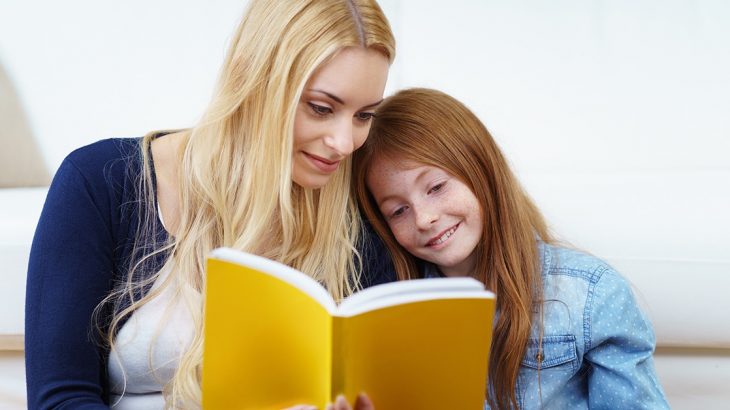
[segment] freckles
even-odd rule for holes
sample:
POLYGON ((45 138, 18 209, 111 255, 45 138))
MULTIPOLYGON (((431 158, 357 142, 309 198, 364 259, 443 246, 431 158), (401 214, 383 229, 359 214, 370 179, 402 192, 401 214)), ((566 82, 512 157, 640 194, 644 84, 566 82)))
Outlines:
POLYGON ((406 248, 410 247, 413 240, 412 230, 407 227, 399 226, 391 226, 390 228, 397 242, 406 248))

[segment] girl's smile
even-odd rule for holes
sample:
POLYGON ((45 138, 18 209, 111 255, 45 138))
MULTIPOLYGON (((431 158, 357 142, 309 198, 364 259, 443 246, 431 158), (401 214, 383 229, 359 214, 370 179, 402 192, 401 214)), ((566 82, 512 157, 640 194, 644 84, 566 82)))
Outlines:
POLYGON ((446 230, 440 234, 430 240, 426 245, 434 248, 441 248, 445 246, 444 244, 448 242, 448 241, 454 234, 459 227, 460 223, 457 224, 446 230))
POLYGON ((483 222, 480 204, 470 188, 460 180, 440 168, 416 163, 398 158, 376 157, 370 166, 367 176, 367 185, 397 242, 416 257, 435 264, 445 276, 466 276, 475 275, 476 255, 475 250, 482 237, 483 222))

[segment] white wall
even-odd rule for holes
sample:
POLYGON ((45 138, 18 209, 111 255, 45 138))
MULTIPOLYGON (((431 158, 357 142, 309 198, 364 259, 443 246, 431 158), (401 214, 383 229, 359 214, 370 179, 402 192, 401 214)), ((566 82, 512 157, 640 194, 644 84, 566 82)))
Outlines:
POLYGON ((207 103, 230 35, 245 6, 245 1, 185 1, 163 0, 146 1, 78 0, 59 1, 44 0, 0 0, 0 66, 13 80, 27 113, 32 130, 41 142, 43 153, 51 169, 55 170, 65 155, 74 148, 102 138, 118 136, 138 136, 154 129, 185 127, 193 124, 207 103))
MULTIPOLYGON (((482 117, 521 172, 544 171, 596 172, 612 171, 729 170, 730 98, 730 45, 730 3, 722 0, 570 0, 452 1, 447 8, 441 0, 387 0, 382 2, 398 36, 398 60, 388 90, 409 86, 429 86, 443 89, 463 100, 482 117)), ((102 137, 139 135, 151 129, 192 125, 207 102, 229 36, 246 3, 240 0, 130 1, 92 0, 46 1, 0 0, 0 65, 13 80, 52 170, 70 149, 102 137)))
POLYGON ((723 1, 655 0, 623 0, 601 1, 571 0, 455 1, 452 8, 437 0, 403 0, 399 56, 406 62, 398 75, 402 85, 423 85, 440 87, 463 99, 479 112, 521 170, 615 171, 694 170, 728 169, 730 118, 726 114, 730 109, 730 75, 730 3, 723 1))

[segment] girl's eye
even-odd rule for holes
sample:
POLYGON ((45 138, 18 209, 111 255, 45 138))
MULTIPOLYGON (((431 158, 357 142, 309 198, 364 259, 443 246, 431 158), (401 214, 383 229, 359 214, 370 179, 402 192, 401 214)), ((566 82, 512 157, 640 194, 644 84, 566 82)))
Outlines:
POLYGON ((446 183, 444 182, 442 182, 432 187, 428 192, 428 194, 439 192, 441 190, 442 190, 446 183))
POLYGON ((401 215, 406 211, 406 207, 405 206, 397 208, 395 211, 394 210, 391 214, 391 218, 397 217, 401 215))
POLYGON ((315 114, 319 116, 325 116, 332 113, 332 109, 329 107, 309 102, 307 104, 309 105, 313 112, 315 114))
POLYGON ((371 112, 360 112, 356 114, 356 118, 359 120, 364 122, 369 121, 374 117, 375 117, 375 113, 371 112))

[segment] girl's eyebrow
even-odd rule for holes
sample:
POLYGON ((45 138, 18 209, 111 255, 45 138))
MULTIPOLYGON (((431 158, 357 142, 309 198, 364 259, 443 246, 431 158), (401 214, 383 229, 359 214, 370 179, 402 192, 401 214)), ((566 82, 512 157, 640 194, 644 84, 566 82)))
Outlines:
MULTIPOLYGON (((341 98, 335 95, 325 91, 317 89, 310 89, 307 91, 313 92, 320 93, 325 95, 331 99, 342 105, 346 104, 345 103, 341 98)), ((366 105, 360 108, 363 109, 372 108, 378 106, 383 100, 384 99, 380 99, 380 100, 374 103, 366 105)))
MULTIPOLYGON (((377 200, 379 208, 384 203, 389 200, 392 199, 399 197, 399 195, 397 194, 389 194, 382 198, 382 199, 378 201, 377 200)), ((427 168, 420 171, 413 181, 416 183, 420 181, 424 176, 432 171, 433 170, 431 170, 427 168)))

